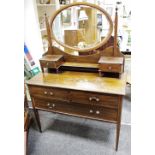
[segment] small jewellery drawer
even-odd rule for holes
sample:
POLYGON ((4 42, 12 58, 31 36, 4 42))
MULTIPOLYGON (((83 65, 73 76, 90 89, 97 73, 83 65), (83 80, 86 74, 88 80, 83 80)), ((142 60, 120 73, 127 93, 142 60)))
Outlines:
POLYGON ((118 104, 118 96, 116 95, 101 94, 95 93, 86 92, 78 91, 71 91, 70 96, 72 102, 82 103, 86 104, 95 105, 103 106, 111 108, 117 108, 118 104))
POLYGON ((41 60, 40 59, 41 66, 45 67, 46 68, 56 68, 56 66, 54 62, 47 61, 41 60))
POLYGON ((96 118, 104 120, 108 120, 115 121, 117 120, 117 109, 106 108, 104 107, 99 106, 83 105, 85 104, 72 103, 53 101, 52 102, 43 100, 37 100, 36 98, 35 103, 35 107, 39 109, 51 111, 56 112, 67 114, 83 117, 96 118))
POLYGON ((40 96, 45 97, 51 99, 66 100, 68 101, 69 100, 68 98, 68 94, 69 92, 67 90, 63 89, 52 88, 44 87, 30 86, 32 87, 29 87, 30 92, 32 96, 40 96))
POLYGON ((121 73, 123 68, 121 64, 100 64, 99 67, 100 70, 106 72, 116 72, 121 73))

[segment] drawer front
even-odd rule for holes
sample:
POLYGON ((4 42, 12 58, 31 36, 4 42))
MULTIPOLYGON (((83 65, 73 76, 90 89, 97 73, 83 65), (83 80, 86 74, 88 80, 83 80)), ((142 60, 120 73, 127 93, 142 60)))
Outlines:
POLYGON ((46 87, 42 87, 30 86, 29 88, 31 96, 38 96, 43 97, 48 99, 52 99, 63 100, 69 101, 69 91, 68 91, 64 89, 50 88, 46 87))
POLYGON ((104 118, 102 119, 117 121, 117 109, 105 108, 106 107, 97 106, 93 106, 89 109, 89 113, 92 114, 93 117, 96 118, 104 118))
POLYGON ((41 66, 45 67, 46 68, 56 68, 56 66, 55 62, 51 62, 42 60, 40 60, 41 66))
POLYGON ((61 113, 73 115, 83 117, 81 116, 85 117, 94 118, 104 120, 116 121, 117 119, 117 109, 112 109, 99 106, 88 105, 73 103, 62 102, 54 101, 51 102, 46 100, 39 100, 35 99, 35 107, 39 109, 51 111, 55 112, 59 112, 61 113))
POLYGON ((112 64, 100 64, 99 67, 100 70, 106 72, 116 72, 121 73, 123 68, 122 69, 122 65, 118 64, 120 65, 112 64))
POLYGON ((118 96, 116 95, 112 95, 114 96, 110 95, 100 94, 87 92, 77 91, 71 91, 70 95, 71 101, 71 102, 84 103, 82 104, 96 105, 112 108, 117 108, 118 106, 118 96))
POLYGON ((52 62, 41 60, 40 61, 41 66, 45 68, 56 68, 60 67, 63 62, 63 59, 58 60, 60 61, 52 62))

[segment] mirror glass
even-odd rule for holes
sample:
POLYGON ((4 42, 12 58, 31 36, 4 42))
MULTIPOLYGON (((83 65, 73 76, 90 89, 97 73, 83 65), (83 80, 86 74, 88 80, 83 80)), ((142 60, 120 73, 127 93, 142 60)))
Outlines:
MULTIPOLYGON (((93 48, 94 47, 102 41, 108 34, 110 27, 109 23, 106 16, 99 10, 95 8, 88 6, 82 5, 78 5, 80 6, 72 6, 66 9, 61 11, 55 18, 52 24, 52 31, 54 36, 56 40, 65 45, 79 49, 93 48)), ((73 55, 79 54, 79 51, 74 49, 70 49, 61 46, 62 50, 66 51, 64 52, 75 54, 73 55)))

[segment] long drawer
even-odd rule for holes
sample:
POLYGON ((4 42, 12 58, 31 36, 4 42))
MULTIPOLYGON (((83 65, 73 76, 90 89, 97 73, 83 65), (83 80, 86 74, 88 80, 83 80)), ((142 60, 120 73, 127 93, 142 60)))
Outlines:
POLYGON ((101 94, 95 93, 86 92, 78 91, 71 91, 70 94, 71 101, 74 102, 87 104, 96 105, 114 108, 117 108, 118 106, 118 96, 116 95, 101 94))
POLYGON ((103 94, 87 92, 83 91, 69 90, 57 88, 39 87, 35 86, 31 86, 29 87, 30 91, 32 97, 35 96, 49 99, 55 99, 60 101, 60 100, 69 102, 73 102, 78 103, 90 105, 102 106, 110 108, 117 108, 118 106, 118 97, 117 95, 113 95, 103 94))
POLYGON ((82 116, 92 118, 97 118, 102 120, 106 120, 115 121, 117 120, 117 109, 106 108, 101 106, 87 105, 86 104, 72 103, 63 102, 55 100, 56 101, 52 100, 53 101, 46 100, 34 99, 35 103, 35 107, 38 109, 45 110, 67 114, 78 116, 82 116))

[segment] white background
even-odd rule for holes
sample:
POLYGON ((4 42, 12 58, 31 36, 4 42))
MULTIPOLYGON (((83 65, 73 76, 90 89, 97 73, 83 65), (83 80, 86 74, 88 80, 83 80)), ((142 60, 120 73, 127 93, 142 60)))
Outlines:
POLYGON ((35 0, 24 0, 25 4, 24 2, 24 40, 27 47, 31 54, 33 59, 36 64, 36 66, 40 66, 39 64, 39 60, 44 52, 43 51, 43 46, 41 38, 41 34, 38 27, 39 27, 37 19, 38 19, 37 14, 36 15, 37 9, 35 4, 35 0))
MULTIPOLYGON (((7 1, 3 0, 4 1, 0 1, 0 42, 1 40, 0 47, 0 96, 0 142, 1 140, 0 153, 2 155, 20 155, 24 154, 24 93, 24 54, 23 50, 24 40, 24 1, 20 0, 7 1)), ((154 86, 155 80, 155 47, 154 49, 155 41, 155 25, 154 21, 155 17, 155 8, 154 1, 149 0, 145 1, 136 1, 132 0, 131 6, 132 10, 132 70, 132 107, 132 155, 151 155, 155 154, 155 93, 154 86)))

